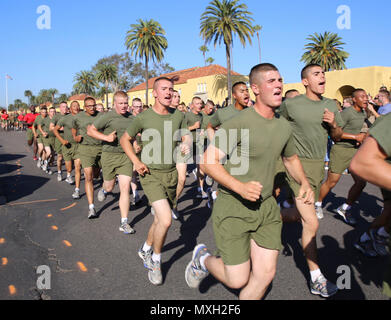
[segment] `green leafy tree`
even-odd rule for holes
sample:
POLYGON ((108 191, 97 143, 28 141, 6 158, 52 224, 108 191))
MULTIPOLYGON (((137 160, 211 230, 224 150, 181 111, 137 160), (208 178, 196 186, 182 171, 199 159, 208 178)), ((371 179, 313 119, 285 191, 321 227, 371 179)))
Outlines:
POLYGON ((212 57, 210 57, 206 59, 206 63, 209 65, 213 64, 214 60, 212 57))
POLYGON ((316 33, 313 35, 308 36, 307 40, 312 41, 305 45, 305 52, 302 56, 301 60, 306 64, 316 63, 322 66, 325 71, 340 70, 346 69, 345 61, 349 57, 349 53, 345 52, 342 46, 346 44, 343 42, 341 37, 334 33, 328 32, 323 33, 325 34, 320 34, 316 33))
POLYGON ((98 86, 98 84, 95 76, 93 72, 89 71, 81 71, 75 74, 74 81, 75 83, 73 87, 74 91, 72 92, 76 94, 81 94, 83 93, 89 95, 94 95, 95 91, 98 86))
POLYGON ((204 45, 202 46, 198 49, 202 52, 204 60, 204 65, 206 66, 207 63, 206 58, 206 52, 207 52, 210 50, 207 48, 208 47, 204 45))
POLYGON ((54 106, 55 102, 55 95, 58 94, 58 90, 53 88, 47 90, 51 97, 52 106, 54 106))
POLYGON ((33 95, 32 91, 28 90, 25 90, 24 92, 24 96, 28 98, 29 103, 31 106, 31 99, 33 95))
POLYGON ((117 74, 118 70, 116 66, 114 64, 108 65, 104 64, 100 64, 97 70, 96 78, 99 82, 104 84, 105 91, 106 97, 105 102, 106 100, 106 108, 108 108, 108 98, 109 86, 116 82, 117 82, 117 74))
POLYGON ((130 29, 127 33, 125 44, 126 48, 131 51, 131 55, 135 54, 135 56, 145 61, 145 70, 146 92, 146 103, 148 106, 148 64, 151 60, 159 62, 163 60, 164 52, 168 45, 164 30, 158 22, 151 19, 146 21, 139 19, 137 24, 132 24, 130 29))
POLYGON ((233 44, 233 38, 235 34, 238 37, 244 48, 247 41, 251 44, 251 38, 254 32, 252 23, 251 12, 247 11, 247 6, 237 0, 212 0, 209 5, 201 16, 200 33, 206 45, 213 42, 215 47, 223 42, 226 50, 227 70, 227 83, 228 99, 231 103, 231 92, 230 88, 232 87, 231 72, 231 48, 233 44))

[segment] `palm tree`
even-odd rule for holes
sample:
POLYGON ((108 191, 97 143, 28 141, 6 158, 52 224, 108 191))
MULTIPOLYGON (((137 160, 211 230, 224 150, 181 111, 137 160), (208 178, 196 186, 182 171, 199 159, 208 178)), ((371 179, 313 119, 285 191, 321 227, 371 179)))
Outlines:
POLYGON ((247 10, 247 5, 238 3, 240 0, 212 0, 209 5, 201 16, 200 34, 206 43, 207 44, 213 41, 215 47, 223 41, 226 49, 227 71, 228 100, 231 102, 231 92, 230 88, 232 87, 231 72, 231 49, 233 42, 233 36, 237 35, 244 48, 246 44, 246 39, 251 45, 251 38, 254 32, 252 23, 253 19, 249 16, 253 14, 247 10))
POLYGON ((146 21, 139 19, 137 24, 132 24, 130 29, 127 33, 125 44, 128 50, 131 50, 131 54, 135 53, 136 57, 145 60, 145 70, 146 92, 146 105, 148 105, 148 62, 151 60, 158 62, 162 61, 164 55, 164 51, 167 47, 167 40, 165 37, 165 31, 158 22, 151 19, 146 21))
POLYGON ((33 95, 32 92, 33 91, 27 90, 24 91, 24 96, 28 98, 29 102, 30 106, 31 104, 31 99, 33 95))
POLYGON ((95 91, 95 90, 98 86, 97 81, 94 74, 90 71, 81 71, 77 73, 76 74, 74 78, 74 82, 76 82, 73 87, 74 89, 74 93, 78 94, 83 93, 90 95, 94 95, 95 91))
POLYGON ((346 69, 345 62, 348 57, 349 57, 349 53, 342 50, 345 43, 341 41, 343 39, 336 34, 330 32, 326 32, 322 35, 316 34, 308 36, 307 40, 311 41, 310 43, 306 44, 305 48, 306 52, 302 56, 301 60, 307 64, 314 63, 321 65, 325 71, 337 70, 341 70, 346 69))
POLYGON ((64 101, 66 102, 68 99, 69 98, 67 94, 63 93, 62 95, 61 93, 57 99, 58 103, 62 103, 60 102, 64 101))
POLYGON ((207 48, 208 47, 204 45, 202 46, 198 49, 202 52, 204 59, 204 63, 206 67, 206 52, 207 52, 210 50, 207 48))
POLYGON ((256 25, 255 25, 253 29, 256 32, 258 40, 259 57, 259 63, 261 63, 261 47, 260 42, 259 31, 263 30, 262 29, 262 26, 256 25))
POLYGON ((206 59, 206 63, 209 65, 213 64, 214 60, 212 57, 210 57, 206 59))
POLYGON ((112 64, 110 65, 106 64, 98 65, 96 77, 99 82, 104 83, 106 98, 106 108, 108 108, 108 100, 109 84, 117 81, 117 74, 118 70, 116 66, 112 64))
POLYGON ((58 94, 58 90, 53 88, 47 90, 51 97, 52 105, 54 108, 55 100, 55 95, 58 94))

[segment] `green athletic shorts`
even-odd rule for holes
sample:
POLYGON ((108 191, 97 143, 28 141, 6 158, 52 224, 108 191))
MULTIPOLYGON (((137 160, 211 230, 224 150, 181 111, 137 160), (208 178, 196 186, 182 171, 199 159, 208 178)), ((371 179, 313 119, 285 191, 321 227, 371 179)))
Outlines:
POLYGON ((331 149, 329 166, 332 173, 341 174, 348 168, 353 157, 357 151, 358 149, 355 148, 351 148, 339 145, 338 144, 334 144, 331 149))
POLYGON ((132 177, 133 169, 133 164, 125 153, 102 152, 101 159, 103 177, 105 181, 112 181, 116 175, 123 175, 127 176, 132 177))
MULTIPOLYGON (((325 174, 324 164, 324 160, 316 160, 310 159, 300 158, 304 171, 309 182, 315 194, 315 201, 318 201, 320 190, 321 185, 323 181, 325 174)), ((288 172, 287 177, 288 184, 295 197, 298 197, 300 188, 301 187, 293 178, 288 172)))
POLYGON ((176 191, 178 180, 178 173, 175 166, 173 169, 167 170, 161 170, 149 169, 151 173, 143 175, 144 177, 140 175, 140 182, 144 191, 144 192, 148 199, 150 204, 158 200, 167 199, 172 207, 175 207, 177 202, 176 195, 176 191))
POLYGON ((62 145, 60 141, 56 138, 55 137, 54 148, 55 152, 59 155, 62 155, 63 151, 62 150, 62 145))
POLYGON ((37 138, 37 144, 44 144, 43 139, 43 138, 40 134, 37 138))
POLYGON ((82 168, 97 167, 101 167, 101 162, 102 146, 84 145, 80 144, 78 148, 79 158, 80 156, 81 164, 82 168))
POLYGON ((243 200, 240 196, 236 196, 220 191, 213 208, 212 218, 215 241, 217 248, 217 253, 222 259, 225 265, 238 265, 250 260, 250 240, 253 239, 258 246, 272 250, 282 250, 281 237, 282 223, 280 215, 280 210, 274 197, 269 197, 261 203, 255 203, 243 200))
POLYGON ((79 144, 75 144, 77 143, 73 144, 69 144, 64 146, 63 144, 62 148, 62 152, 64 160, 65 161, 70 161, 75 160, 80 158, 78 151, 78 148, 79 144))
POLYGON ((47 138, 42 138, 44 146, 45 147, 52 147, 50 148, 54 149, 55 138, 53 137, 45 137, 47 138))
POLYGON ((27 129, 26 131, 27 141, 33 141, 34 139, 34 135, 32 129, 28 128, 27 129))

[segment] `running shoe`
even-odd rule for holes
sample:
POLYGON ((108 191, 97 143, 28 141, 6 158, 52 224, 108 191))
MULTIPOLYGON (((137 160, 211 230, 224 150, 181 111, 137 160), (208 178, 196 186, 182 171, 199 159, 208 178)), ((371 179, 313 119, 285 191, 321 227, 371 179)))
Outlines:
POLYGON ((95 208, 89 208, 88 219, 91 219, 97 217, 96 213, 95 208))
POLYGON ((103 202, 106 198, 106 193, 105 193, 103 188, 101 189, 100 189, 97 195, 97 197, 98 201, 103 202))
POLYGON ((354 246, 355 248, 361 252, 361 253, 370 258, 376 257, 378 255, 376 251, 374 250, 372 241, 370 240, 365 241, 363 242, 359 240, 354 244, 354 246))
POLYGON ((192 172, 196 180, 197 178, 197 168, 195 168, 195 170, 194 168, 192 172))
POLYGON ((60 182, 62 181, 62 175, 63 174, 59 173, 57 175, 57 181, 60 182))
POLYGON ((53 173, 51 169, 48 169, 44 172, 50 175, 54 174, 53 173))
POLYGON ((34 158, 33 156, 33 160, 36 161, 39 159, 35 156, 34 158))
POLYGON ((381 256, 387 256, 389 253, 387 249, 387 244, 389 239, 390 238, 379 235, 375 229, 370 229, 369 231, 369 235, 372 241, 373 247, 380 257, 381 256))
POLYGON ((37 164, 37 168, 41 168, 42 165, 41 160, 38 159, 37 164))
POLYGON ((139 258, 140 257, 143 261, 145 269, 146 268, 150 270, 152 268, 151 264, 152 254, 153 252, 152 247, 150 250, 146 251, 143 250, 143 246, 141 246, 141 247, 138 251, 139 258))
POLYGON ((341 206, 337 208, 337 213, 344 219, 345 223, 346 223, 353 226, 357 224, 357 221, 353 216, 350 211, 351 210, 345 210, 344 211, 343 206, 341 206))
POLYGON ((172 217, 174 220, 178 220, 179 218, 179 214, 177 210, 178 209, 173 208, 171 211, 172 215, 172 217))
POLYGON ((151 258, 151 268, 148 272, 148 277, 150 282, 155 285, 162 285, 163 281, 163 279, 161 269, 161 262, 159 261, 153 261, 151 258))
POLYGON ((200 190, 202 191, 196 195, 196 198, 207 199, 208 199, 208 195, 204 190, 200 190))
POLYGON ((75 189, 73 195, 72 193, 72 198, 75 199, 80 199, 80 191, 75 189))
POLYGON ((69 184, 73 184, 74 182, 73 178, 71 177, 73 176, 66 176, 68 177, 64 180, 69 184))
POLYGON ((315 210, 317 218, 320 220, 324 218, 324 214, 323 211, 322 206, 316 206, 315 204, 315 210))
POLYGON ((134 234, 135 232, 136 231, 132 228, 130 226, 127 222, 125 222, 120 225, 119 230, 120 231, 124 232, 126 234, 134 234))
POLYGON ((48 168, 48 164, 46 163, 44 163, 41 167, 42 170, 46 172, 48 168))
POLYGON ((210 254, 207 248, 204 244, 200 244, 195 247, 193 251, 192 260, 188 264, 185 270, 185 278, 186 282, 190 288, 198 288, 201 282, 204 278, 208 276, 209 272, 207 270, 203 269, 200 262, 200 258, 206 254, 210 254))
POLYGON ((338 289, 338 287, 334 284, 329 281, 322 275, 320 275, 313 283, 311 280, 311 293, 317 295, 321 295, 321 296, 326 298, 330 297, 336 293, 337 293, 338 289))

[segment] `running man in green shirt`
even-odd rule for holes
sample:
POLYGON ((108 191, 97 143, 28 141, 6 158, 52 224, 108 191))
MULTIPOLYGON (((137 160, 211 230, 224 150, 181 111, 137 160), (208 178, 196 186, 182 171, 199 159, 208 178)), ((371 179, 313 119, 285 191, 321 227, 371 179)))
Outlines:
POLYGON ((37 116, 32 127, 33 133, 37 141, 38 149, 38 156, 37 167, 41 169, 46 159, 46 155, 45 153, 44 146, 42 138, 42 134, 39 129, 38 130, 40 124, 41 126, 42 121, 47 115, 47 107, 45 106, 41 106, 40 109, 40 115, 37 116))
POLYGON ((93 179, 99 176, 101 164, 100 164, 102 149, 102 141, 93 138, 87 134, 88 127, 97 119, 99 114, 96 110, 96 103, 95 99, 91 97, 84 98, 84 106, 85 112, 81 112, 76 115, 73 120, 72 131, 73 139, 79 144, 78 148, 78 152, 80 156, 81 164, 84 171, 85 181, 85 190, 87 197, 89 207, 88 218, 91 219, 96 217, 96 211, 94 205, 94 192, 93 179))
POLYGON ((175 162, 177 158, 176 152, 187 154, 190 150, 190 136, 178 149, 177 144, 188 132, 180 132, 184 128, 184 116, 180 111, 170 108, 172 98, 173 86, 172 80, 163 76, 155 80, 153 87, 153 95, 156 99, 153 107, 141 113, 136 117, 122 137, 120 141, 122 148, 132 162, 135 168, 140 175, 140 181, 144 191, 155 213, 153 223, 150 227, 146 241, 139 251, 139 255, 142 259, 145 267, 149 270, 148 277, 151 283, 160 286, 163 282, 161 270, 161 252, 167 233, 172 222, 172 209, 177 204, 176 193, 178 178, 175 162), (138 133, 142 133, 143 148, 140 159, 136 154, 130 142, 135 139, 138 133))
POLYGON ((212 215, 214 235, 219 256, 212 256, 204 244, 197 245, 193 251, 192 259, 186 267, 185 278, 188 285, 193 288, 197 288, 202 280, 210 273, 218 280, 231 288, 240 289, 239 300, 255 300, 263 297, 276 272, 278 255, 281 248, 281 234, 282 224, 279 208, 272 194, 274 175, 277 160, 281 155, 287 169, 294 177, 300 185, 300 201, 309 204, 314 202, 314 194, 297 156, 292 134, 292 128, 284 118, 275 118, 275 109, 281 104, 283 84, 281 75, 275 66, 265 63, 253 67, 250 74, 251 87, 256 97, 255 106, 242 111, 236 116, 222 125, 215 138, 227 136, 228 147, 221 141, 225 139, 216 139, 210 144, 204 155, 202 169, 220 184, 220 192, 213 209, 212 215), (224 166, 220 162, 226 155, 230 155, 224 166))
MULTIPOLYGON (((280 108, 280 114, 288 120, 292 127, 297 152, 307 177, 315 193, 315 200, 317 201, 321 184, 324 178, 324 159, 327 146, 328 135, 335 141, 339 141, 342 135, 343 122, 334 100, 328 99, 322 96, 325 91, 326 78, 323 68, 316 64, 310 64, 303 68, 301 75, 302 81, 307 93, 284 101, 280 108)), ((314 204, 306 204, 296 200, 296 208, 283 210, 281 212, 284 222, 295 221, 301 221, 303 227, 302 236, 302 245, 310 272, 311 278, 310 289, 313 294, 329 297, 335 294, 338 290, 337 286, 326 279, 321 272, 317 262, 317 253, 316 234, 319 227, 319 223, 314 204)), ((294 195, 298 196, 299 187, 295 181, 288 173, 286 177, 294 195)))
MULTIPOLYGON (((387 114, 378 119, 369 131, 369 136, 365 141, 353 158, 350 165, 350 170, 363 179, 380 187, 384 197, 384 209, 382 214, 383 226, 388 236, 383 236, 383 242, 388 241, 389 251, 391 250, 391 245, 389 236, 391 220, 391 138, 391 114, 387 114)), ((391 256, 386 267, 386 272, 383 283, 383 293, 391 298, 391 256)), ((371 232, 373 237, 375 232, 371 232)), ((380 235, 377 231, 377 237, 380 235)))
MULTIPOLYGON (((328 174, 326 180, 322 185, 320 189, 319 199, 315 204, 316 211, 323 213, 322 210, 322 202, 327 195, 336 185, 340 179, 343 173, 349 166, 351 160, 366 136, 361 130, 367 117, 365 111, 368 106, 368 97, 364 89, 356 89, 352 94, 353 106, 343 109, 340 114, 344 122, 341 140, 336 142, 331 149, 328 174)), ((351 225, 355 225, 357 221, 352 215, 349 210, 365 188, 366 182, 353 174, 352 175, 354 182, 348 193, 348 198, 346 202, 337 209, 337 213, 343 218, 345 222, 351 225)))
MULTIPOLYGON (((62 145, 60 141, 60 140, 55 137, 54 148, 57 155, 57 181, 61 182, 62 180, 62 164, 63 158, 62 145)), ((54 137, 54 129, 60 119, 69 113, 69 110, 66 102, 62 101, 59 105, 59 107, 60 113, 56 113, 52 120, 50 124, 50 129, 53 133, 54 137)), ((62 131, 60 127, 59 133, 63 138, 63 130, 62 131)))
POLYGON ((55 137, 53 132, 51 131, 50 130, 50 124, 55 115, 56 111, 54 107, 51 107, 47 116, 42 120, 40 125, 38 125, 38 129, 41 133, 43 137, 42 139, 44 146, 45 154, 45 158, 44 163, 42 167, 42 170, 49 174, 53 174, 49 167, 49 163, 50 159, 55 155, 53 155, 54 145, 54 141, 55 137))
POLYGON ((89 136, 103 142, 102 153, 101 159, 103 176, 104 181, 102 189, 98 193, 98 201, 104 201, 108 192, 112 192, 115 186, 116 176, 118 177, 120 192, 119 204, 121 219, 119 230, 127 234, 131 234, 135 233, 134 229, 128 224, 128 217, 130 206, 130 186, 133 170, 133 166, 131 162, 124 152, 119 141, 125 131, 131 124, 134 118, 128 111, 128 97, 126 93, 122 91, 118 91, 114 95, 113 99, 114 103, 114 107, 108 112, 98 117, 88 129, 87 132, 89 136))
POLYGON ((70 107, 70 113, 64 116, 58 121, 56 125, 53 129, 53 132, 62 145, 62 152, 65 163, 67 173, 67 177, 65 181, 70 184, 75 183, 75 189, 72 195, 73 199, 79 199, 80 197, 81 164, 80 159, 78 152, 78 143, 74 139, 72 134, 73 122, 74 118, 80 111, 80 104, 76 101, 72 101, 70 107), (75 180, 73 180, 71 176, 72 168, 72 161, 74 162, 75 170, 75 180), (64 132, 64 136, 62 137, 59 132, 62 127, 64 132))

